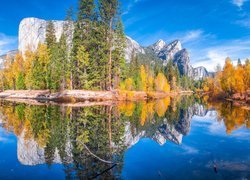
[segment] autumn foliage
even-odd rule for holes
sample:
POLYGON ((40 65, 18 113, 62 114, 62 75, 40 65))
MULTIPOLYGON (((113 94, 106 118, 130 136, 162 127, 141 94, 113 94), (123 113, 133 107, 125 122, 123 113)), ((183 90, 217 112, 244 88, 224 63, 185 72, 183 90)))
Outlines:
POLYGON ((225 64, 222 71, 216 72, 216 74, 214 78, 207 78, 205 82, 203 88, 204 91, 208 91, 212 92, 215 96, 218 96, 223 95, 228 97, 238 93, 239 94, 243 94, 250 90, 250 64, 249 60, 246 60, 245 64, 243 66, 240 61, 239 61, 237 66, 233 66, 232 62, 230 58, 226 58, 225 64))
POLYGON ((120 85, 120 89, 123 90, 127 90, 129 91, 136 90, 148 92, 154 91, 163 92, 170 92, 170 85, 166 77, 163 73, 157 73, 159 74, 155 77, 153 72, 150 69, 143 65, 140 66, 139 75, 138 73, 139 79, 137 76, 136 78, 130 77, 124 80, 120 85), (138 87, 140 88, 135 88, 138 87))

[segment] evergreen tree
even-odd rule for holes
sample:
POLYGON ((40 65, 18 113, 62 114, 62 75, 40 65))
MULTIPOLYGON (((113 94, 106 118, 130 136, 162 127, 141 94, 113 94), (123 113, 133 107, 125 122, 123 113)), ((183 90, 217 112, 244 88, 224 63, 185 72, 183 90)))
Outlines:
POLYGON ((78 64, 77 70, 79 77, 78 77, 81 83, 80 89, 81 88, 88 89, 89 87, 88 80, 88 76, 87 69, 89 65, 89 55, 86 51, 85 47, 84 46, 80 46, 78 49, 77 54, 77 58, 79 63, 78 64))
POLYGON ((125 58, 125 54, 124 50, 126 47, 126 38, 125 38, 123 25, 121 20, 120 18, 116 25, 115 34, 114 50, 113 57, 113 65, 112 72, 114 81, 113 82, 113 86, 117 89, 120 83, 121 78, 123 80, 125 79, 126 65, 125 58))
POLYGON ((127 76, 127 77, 131 77, 133 79, 135 87, 135 90, 139 90, 140 86, 140 64, 138 60, 138 56, 136 54, 135 50, 133 50, 131 56, 131 61, 129 65, 129 70, 127 76))
POLYGON ((46 39, 45 41, 48 48, 49 48, 53 47, 56 43, 55 29, 54 25, 52 21, 50 21, 47 23, 46 32, 46 39))
POLYGON ((47 77, 48 89, 58 90, 60 85, 60 75, 61 65, 58 56, 59 56, 57 40, 56 38, 55 31, 54 23, 51 21, 49 21, 46 28, 46 37, 45 42, 49 51, 50 55, 50 63, 48 66, 48 71, 47 73, 48 77, 47 77))
POLYGON ((95 47, 90 47, 90 39, 92 34, 92 30, 93 26, 92 25, 92 21, 95 20, 96 15, 94 9, 95 11, 95 7, 94 0, 80 0, 79 3, 79 7, 77 16, 77 20, 75 24, 73 39, 73 45, 71 54, 72 68, 72 79, 71 79, 73 86, 73 88, 80 88, 82 85, 79 79, 79 72, 81 72, 76 69, 79 65, 79 60, 77 59, 77 55, 78 49, 80 46, 84 46, 86 50, 87 51, 95 47))
POLYGON ((100 0, 99 3, 99 8, 101 19, 102 22, 104 27, 106 40, 107 53, 108 59, 107 75, 108 75, 107 89, 112 89, 112 58, 114 42, 114 36, 113 31, 114 33, 114 27, 116 27, 116 21, 118 10, 118 1, 116 0, 100 0))
POLYGON ((61 37, 57 47, 58 47, 58 65, 57 70, 59 74, 59 79, 58 77, 59 82, 58 82, 60 86, 60 89, 63 90, 66 88, 67 88, 67 80, 70 74, 69 71, 69 55, 68 53, 69 49, 67 47, 66 37, 65 32, 64 32, 61 37))

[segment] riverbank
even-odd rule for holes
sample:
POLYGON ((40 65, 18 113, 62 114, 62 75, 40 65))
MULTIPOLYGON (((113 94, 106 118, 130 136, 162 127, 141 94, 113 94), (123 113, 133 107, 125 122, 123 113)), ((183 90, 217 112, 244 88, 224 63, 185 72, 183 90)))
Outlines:
POLYGON ((201 97, 209 96, 210 101, 228 101, 233 103, 234 105, 239 106, 250 106, 250 91, 248 91, 244 93, 236 93, 230 96, 228 96, 224 93, 223 92, 219 94, 215 95, 214 96, 212 91, 207 92, 201 91, 197 92, 196 93, 201 97))
POLYGON ((96 91, 74 90, 67 90, 59 92, 52 93, 48 90, 8 90, 0 93, 0 98, 3 99, 32 100, 44 101, 63 102, 72 102, 70 103, 84 102, 88 101, 91 102, 114 101, 132 101, 152 99, 158 99, 170 96, 175 96, 185 94, 190 94, 194 93, 191 91, 171 92, 167 93, 161 92, 155 92, 133 91, 96 91))

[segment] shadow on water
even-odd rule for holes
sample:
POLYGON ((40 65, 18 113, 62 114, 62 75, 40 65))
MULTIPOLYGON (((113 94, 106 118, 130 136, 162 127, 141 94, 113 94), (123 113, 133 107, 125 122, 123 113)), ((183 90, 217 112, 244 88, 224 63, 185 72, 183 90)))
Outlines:
MULTIPOLYGON (((172 142, 178 145, 182 143, 183 137, 189 135, 193 116, 206 116, 208 112, 216 110, 217 114, 217 120, 224 123, 228 134, 243 126, 250 127, 250 112, 239 107, 234 107, 230 104, 224 103, 209 104, 192 96, 169 99, 168 98, 155 101, 133 102, 128 102, 120 103, 116 106, 95 106, 82 108, 78 107, 53 106, 49 105, 39 106, 30 105, 19 103, 1 102, 0 111, 2 115, 1 124, 6 130, 14 133, 18 140, 18 160, 23 165, 31 166, 45 164, 49 167, 55 164, 63 164, 66 178, 82 178, 91 177, 95 178, 100 177, 103 179, 110 178, 120 178, 122 172, 125 152, 136 144, 143 138, 149 138, 162 145, 168 142, 172 142)), ((215 163, 213 172, 218 173, 217 167, 215 163)))

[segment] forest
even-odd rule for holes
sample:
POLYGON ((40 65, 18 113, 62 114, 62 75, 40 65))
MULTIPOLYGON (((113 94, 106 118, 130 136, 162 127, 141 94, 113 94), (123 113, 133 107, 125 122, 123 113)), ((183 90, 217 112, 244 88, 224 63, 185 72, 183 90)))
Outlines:
POLYGON ((167 66, 163 66, 162 62, 158 62, 152 63, 153 60, 139 55, 135 52, 132 53, 130 62, 125 62, 125 54, 126 38, 124 33, 124 29, 121 17, 120 4, 119 0, 101 0, 97 3, 93 0, 80 0, 77 12, 73 12, 73 8, 68 9, 62 35, 58 41, 56 38, 54 25, 52 21, 48 22, 46 30, 46 39, 44 44, 39 44, 36 51, 27 50, 24 55, 19 53, 13 58, 8 57, 4 64, 4 68, 0 73, 1 80, 0 85, 2 90, 43 90, 48 89, 54 92, 58 91, 79 89, 84 90, 110 90, 145 91, 158 91, 163 92, 187 90, 194 88, 192 80, 185 76, 181 77, 177 67, 170 61, 167 66), (72 43, 68 43, 68 31, 74 26, 73 38, 72 43))
POLYGON ((66 90, 114 90, 125 91, 164 92, 180 92, 186 90, 190 90, 194 92, 201 92, 212 93, 213 97, 217 98, 221 98, 237 96, 242 99, 246 98, 248 94, 250 85, 250 63, 248 58, 243 65, 239 59, 237 67, 234 67, 230 58, 226 59, 224 67, 217 66, 215 75, 198 81, 195 81, 185 75, 181 76, 177 66, 171 60, 164 66, 162 61, 157 60, 152 57, 138 54, 134 50, 130 58, 130 62, 126 62, 125 58, 126 38, 122 21, 120 3, 118 0, 99 0, 97 4, 94 0, 79 0, 77 13, 71 7, 67 12, 62 35, 58 41, 56 37, 54 23, 50 20, 47 25, 45 43, 39 45, 36 51, 27 50, 25 54, 17 53, 14 58, 8 57, 4 63, 4 67, 0 72, 0 86, 2 90, 48 90, 55 92, 66 90), (69 43, 70 30, 73 26, 72 43, 69 43))
POLYGON ((250 60, 246 59, 245 63, 243 65, 240 59, 238 61, 237 66, 234 66, 231 59, 229 57, 225 59, 225 64, 222 70, 221 66, 217 66, 216 71, 215 77, 211 78, 208 78, 203 81, 203 91, 212 93, 213 98, 218 98, 231 97, 234 99, 244 100, 244 99, 250 102, 248 98, 248 96, 250 88, 250 60))

